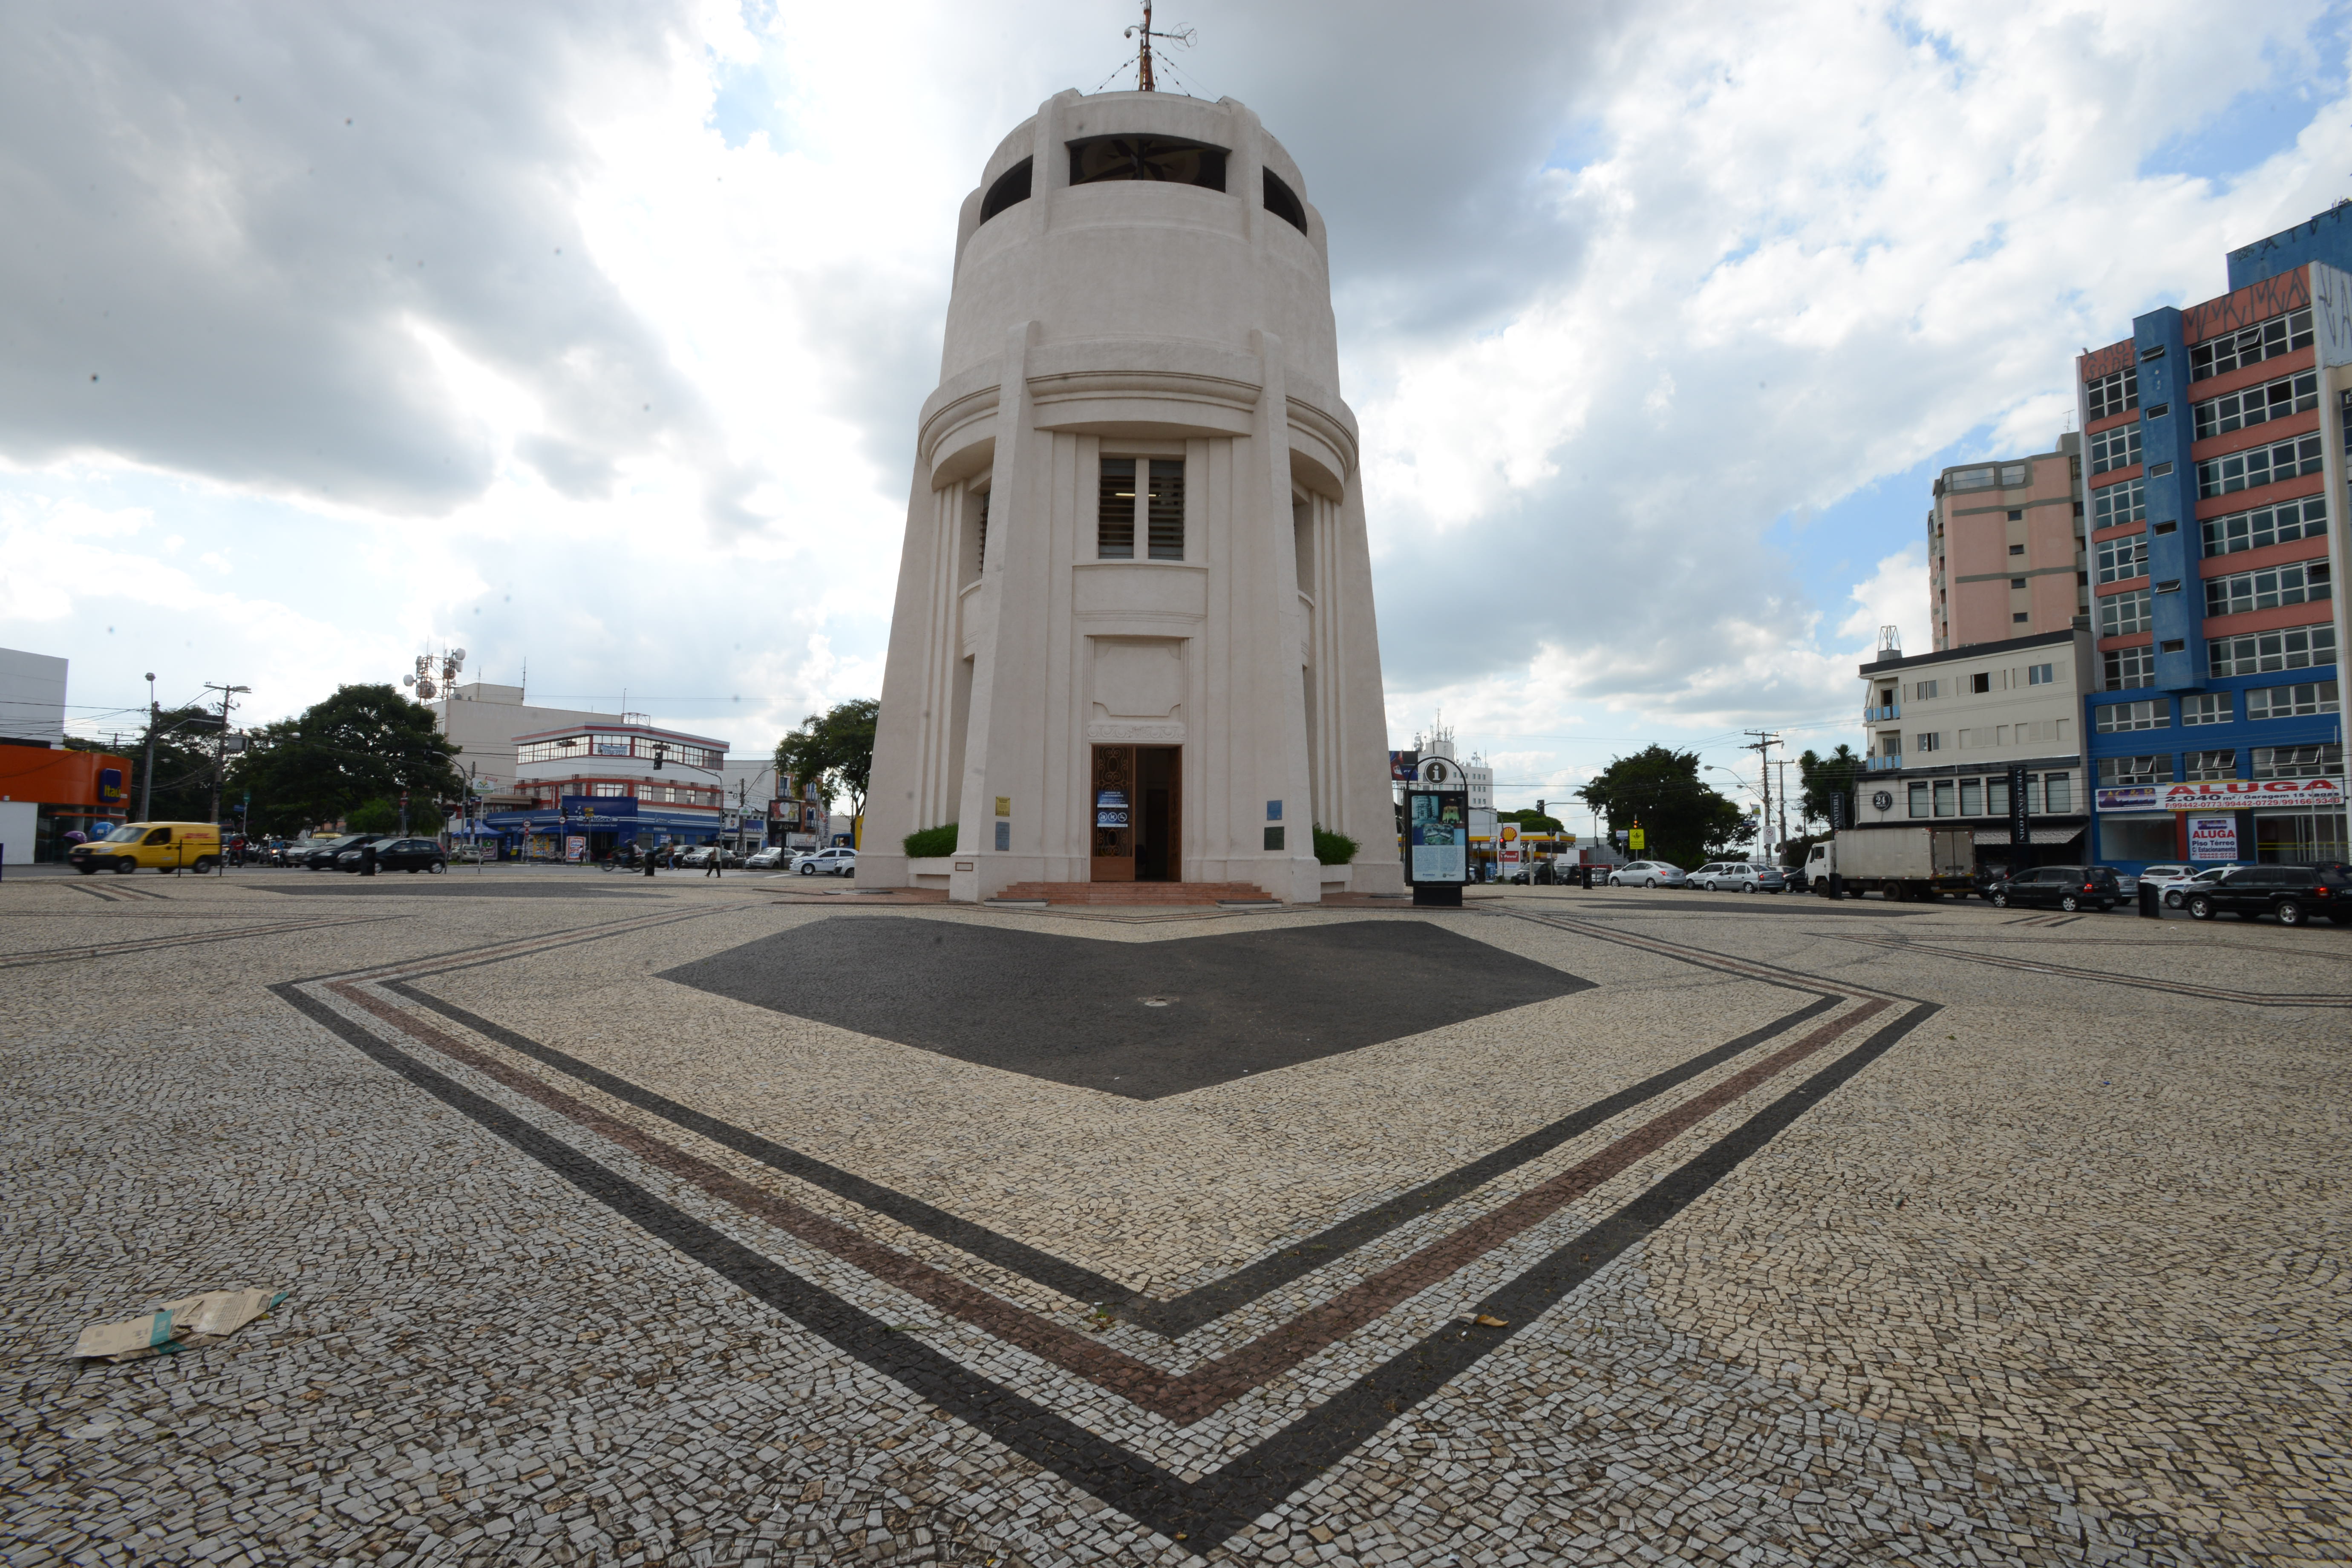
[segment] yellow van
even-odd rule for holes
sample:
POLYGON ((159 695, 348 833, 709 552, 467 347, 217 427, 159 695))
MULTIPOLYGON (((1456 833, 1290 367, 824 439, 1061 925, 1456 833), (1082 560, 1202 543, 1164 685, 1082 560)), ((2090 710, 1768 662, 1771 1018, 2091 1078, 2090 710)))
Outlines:
POLYGON ((68 859, 82 875, 91 875, 108 868, 123 875, 146 867, 167 872, 180 868, 199 874, 210 872, 221 863, 220 830, 215 824, 164 822, 126 824, 100 839, 72 847, 68 859))

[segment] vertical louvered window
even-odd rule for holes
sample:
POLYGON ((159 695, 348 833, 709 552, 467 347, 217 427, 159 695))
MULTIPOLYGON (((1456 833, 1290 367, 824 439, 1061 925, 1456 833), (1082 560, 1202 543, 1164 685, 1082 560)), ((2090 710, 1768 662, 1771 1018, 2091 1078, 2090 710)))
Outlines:
POLYGON ((1097 557, 1104 559, 1133 559, 1135 554, 1135 526, 1137 461, 1133 458, 1102 458, 1098 491, 1097 557))
POLYGON ((1148 527, 1149 559, 1161 561, 1182 561, 1185 549, 1184 510, 1184 461, 1180 459, 1151 459, 1149 464, 1148 527))

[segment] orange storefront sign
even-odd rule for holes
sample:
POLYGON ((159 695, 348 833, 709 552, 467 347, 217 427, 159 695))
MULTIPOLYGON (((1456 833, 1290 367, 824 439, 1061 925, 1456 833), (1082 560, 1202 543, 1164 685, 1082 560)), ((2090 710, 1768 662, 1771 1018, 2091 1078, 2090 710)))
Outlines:
POLYGON ((0 799, 60 806, 79 806, 104 813, 121 813, 129 809, 131 764, 127 759, 107 753, 21 746, 0 746, 0 799))

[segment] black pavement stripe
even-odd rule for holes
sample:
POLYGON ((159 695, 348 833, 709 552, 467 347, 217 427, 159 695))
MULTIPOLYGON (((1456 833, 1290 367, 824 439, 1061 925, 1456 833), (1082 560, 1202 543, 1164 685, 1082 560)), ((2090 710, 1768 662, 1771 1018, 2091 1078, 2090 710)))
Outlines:
POLYGON ((1114 1314, 1171 1340, 1252 1303, 1270 1291, 1339 1261, 1349 1253, 1835 1006, 1843 998, 1832 994, 1578 1110, 1430 1182, 1256 1260, 1232 1274, 1163 1302, 1136 1293, 1119 1282, 655 1092, 401 981, 383 987, 593 1088, 781 1172, 885 1215, 900 1224, 1074 1300, 1110 1305, 1114 1314))
POLYGON ((167 948, 237 940, 257 939, 335 926, 346 926, 407 918, 403 916, 381 915, 282 921, 216 931, 88 944, 0 956, 0 969, 128 954, 167 948))
POLYGON ((2125 974, 2052 963, 1947 948, 1910 941, 1825 933, 1832 939, 1951 960, 2245 1005, 2271 1007, 2352 1008, 2352 994, 2264 994, 2125 974))
POLYGON ((648 1235, 689 1257, 871 1368, 1144 1525, 1205 1553, 1311 1480, 1480 1359, 1703 1195, 1733 1169, 1939 1009, 1920 1003, 1587 1231, 1488 1296, 1486 1310, 1509 1320, 1505 1329, 1449 1326, 1425 1337, 1244 1453, 1192 1483, 887 1325, 867 1312, 687 1214, 513 1113, 439 1074, 319 999, 282 983, 270 991, 392 1072, 467 1115, 648 1235))

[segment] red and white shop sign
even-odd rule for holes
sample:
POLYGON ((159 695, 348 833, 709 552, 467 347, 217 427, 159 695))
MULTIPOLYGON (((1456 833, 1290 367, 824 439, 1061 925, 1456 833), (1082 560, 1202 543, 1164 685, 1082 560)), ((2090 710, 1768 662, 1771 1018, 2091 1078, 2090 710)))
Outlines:
POLYGON ((2336 779, 2284 779, 2258 781, 2227 780, 2177 784, 2163 787, 2158 793, 2158 807, 2176 811, 2276 807, 2339 808, 2345 804, 2342 781, 2336 779))

